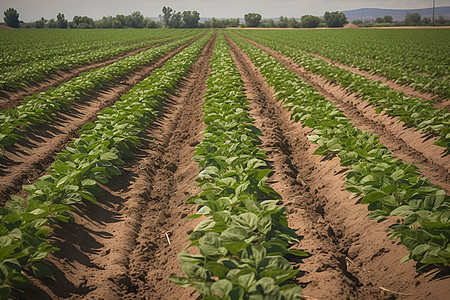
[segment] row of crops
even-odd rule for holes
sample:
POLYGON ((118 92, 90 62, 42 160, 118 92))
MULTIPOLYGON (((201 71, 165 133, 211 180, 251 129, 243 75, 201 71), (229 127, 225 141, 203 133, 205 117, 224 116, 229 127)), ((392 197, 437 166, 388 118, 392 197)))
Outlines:
MULTIPOLYGON (((152 44, 164 44, 85 73, 57 87, 24 99, 22 104, 13 109, 0 111, 0 149, 9 146, 25 136, 27 129, 51 120, 57 111, 181 46, 192 43, 145 79, 113 105, 99 112, 97 121, 85 124, 77 137, 60 153, 45 175, 32 184, 22 187, 29 195, 25 198, 14 196, 0 211, 0 298, 8 298, 13 288, 25 288, 31 283, 23 270, 40 278, 52 274, 44 261, 48 254, 59 250, 46 240, 57 222, 70 222, 81 200, 95 202, 102 191, 98 184, 107 184, 110 178, 121 175, 120 166, 133 157, 133 151, 140 143, 140 136, 152 122, 156 121, 161 107, 213 36, 212 31, 178 31, 159 31, 149 40, 148 35, 120 36, 106 44, 105 39, 94 40, 92 44, 80 43, 80 47, 66 52, 68 61, 80 51, 95 52, 107 48, 116 53, 92 59, 97 60, 152 44)), ((189 218, 203 218, 189 236, 190 246, 178 255, 185 277, 172 276, 170 280, 182 287, 193 287, 206 299, 299 299, 302 288, 293 282, 299 271, 294 269, 287 258, 309 256, 305 252, 290 248, 300 240, 287 223, 286 209, 278 204, 283 200, 267 183, 271 171, 265 161, 268 155, 260 148, 262 132, 253 124, 242 79, 231 56, 229 48, 221 32, 216 40, 207 83, 208 90, 204 96, 203 120, 207 125, 202 142, 197 145, 194 159, 199 165, 198 181, 202 191, 187 202, 198 206, 198 212, 189 218)), ((400 217, 401 221, 390 228, 393 236, 411 251, 404 259, 417 261, 419 267, 430 265, 448 266, 450 261, 450 199, 441 188, 430 184, 417 167, 397 159, 372 133, 359 130, 335 105, 269 54, 238 37, 244 36, 275 50, 330 81, 337 82, 387 113, 427 134, 440 136, 437 144, 448 150, 450 145, 449 112, 434 109, 431 102, 410 98, 379 83, 329 64, 306 53, 314 43, 288 38, 291 33, 246 31, 228 31, 228 35, 259 69, 267 82, 275 91, 275 97, 291 112, 293 120, 312 130, 309 140, 319 146, 314 154, 339 157, 341 165, 350 169, 347 175, 346 189, 363 204, 368 204, 370 218, 380 221, 392 216, 400 217)), ((15 61, 32 66, 34 58, 25 49, 22 57, 3 56, 1 74, 15 61)), ((48 55, 41 51, 36 62, 65 55, 56 44, 48 55)), ((407 69, 414 56, 406 56, 409 62, 397 67, 407 69)), ((378 56, 391 64, 397 57, 378 56)), ((64 67, 88 63, 87 59, 64 67)), ((368 53, 358 52, 358 57, 368 57, 368 53)), ((323 49, 332 48, 324 42, 323 49)), ((432 72, 425 68, 422 73, 432 72)))
POLYGON ((450 47, 448 30, 444 29, 438 30, 404 30, 365 30, 323 31, 283 31, 270 31, 266 32, 248 31, 246 35, 256 37, 265 37, 280 44, 293 47, 299 50, 317 54, 345 64, 383 76, 422 91, 431 92, 447 99, 450 95, 450 74, 449 55, 450 47))
MULTIPOLYGON (((289 46, 276 40, 278 36, 267 34, 263 36, 259 35, 251 38, 262 44, 278 52, 291 58, 295 62, 304 67, 308 70, 325 78, 330 82, 335 82, 357 95, 363 100, 367 101, 376 107, 376 113, 383 111, 389 115, 397 117, 403 122, 426 134, 437 135, 441 138, 434 143, 444 148, 448 152, 450 148, 450 112, 446 109, 437 109, 433 107, 434 102, 421 99, 408 97, 400 91, 394 90, 380 82, 372 80, 366 77, 328 63, 309 54, 301 50, 294 46, 289 46)), ((239 35, 246 36, 250 36, 247 32, 239 32, 239 35)))
POLYGON ((60 154, 48 170, 48 174, 42 177, 34 183, 23 187, 29 193, 26 199, 14 195, 4 207, 0 208, 0 297, 7 299, 12 287, 23 288, 29 285, 29 279, 22 273, 23 268, 30 270, 38 277, 50 276, 50 270, 42 261, 49 253, 59 250, 46 241, 52 225, 60 221, 67 222, 73 218, 70 212, 76 210, 75 204, 83 200, 94 201, 101 191, 96 183, 107 183, 109 178, 122 174, 117 166, 123 163, 123 160, 134 156, 130 150, 139 144, 139 134, 143 132, 150 122, 155 121, 161 104, 197 58, 204 45, 211 39, 212 33, 209 33, 172 58, 161 68, 154 71, 151 76, 141 82, 112 106, 101 111, 96 122, 85 124, 80 131, 80 137, 76 139, 60 154))
POLYGON ((243 83, 231 57, 227 46, 221 34, 217 40, 210 66, 211 70, 207 83, 208 91, 205 95, 205 103, 203 107, 204 121, 207 125, 204 138, 197 147, 195 161, 199 163, 200 171, 198 178, 203 192, 191 198, 187 202, 197 204, 200 210, 190 218, 209 217, 200 223, 189 236, 192 245, 198 248, 200 255, 194 255, 184 251, 178 255, 186 277, 171 277, 172 281, 183 287, 194 286, 204 299, 300 299, 301 287, 289 282, 300 271, 293 269, 290 263, 284 256, 288 254, 300 256, 308 256, 302 251, 287 248, 291 245, 297 243, 298 238, 294 231, 288 227, 285 208, 277 205, 281 197, 266 182, 271 171, 264 161, 267 157, 264 151, 258 147, 260 130, 253 125, 253 121, 249 115, 248 101, 244 92, 243 83))
POLYGON ((88 93, 94 91, 152 61, 159 57, 197 37, 200 32, 195 36, 189 36, 181 38, 174 42, 168 43, 139 53, 120 60, 114 63, 83 73, 69 81, 62 84, 56 88, 52 88, 44 92, 25 98, 19 106, 13 109, 0 111, 0 149, 11 145, 21 138, 25 137, 25 129, 44 123, 51 119, 55 112, 66 106, 71 102, 80 100, 88 93))
POLYGON ((141 48, 177 39, 198 33, 198 30, 152 30, 150 35, 148 31, 109 31, 105 33, 96 31, 82 33, 75 31, 66 32, 58 31, 49 33, 44 30, 21 31, 17 33, 6 30, 0 30, 0 67, 0 89, 12 89, 26 86, 31 82, 41 79, 60 70, 67 69, 100 61, 141 48))
POLYGON ((352 168, 347 175, 347 190, 353 193, 352 197, 363 196, 361 204, 369 204, 370 219, 382 220, 389 216, 399 216, 404 217, 403 223, 390 227, 394 237, 399 237, 401 241, 411 252, 404 260, 413 259, 424 265, 437 264, 449 265, 450 259, 449 229, 450 225, 450 197, 446 195, 442 188, 432 185, 427 178, 422 177, 417 167, 395 158, 389 150, 378 142, 378 138, 371 133, 362 131, 355 127, 333 103, 320 95, 316 89, 309 85, 281 63, 262 50, 240 39, 236 36, 231 37, 260 69, 266 80, 275 90, 277 100, 282 101, 291 112, 294 120, 312 129, 314 133, 307 138, 320 146, 314 153, 320 155, 334 155, 339 157, 341 165, 352 168))

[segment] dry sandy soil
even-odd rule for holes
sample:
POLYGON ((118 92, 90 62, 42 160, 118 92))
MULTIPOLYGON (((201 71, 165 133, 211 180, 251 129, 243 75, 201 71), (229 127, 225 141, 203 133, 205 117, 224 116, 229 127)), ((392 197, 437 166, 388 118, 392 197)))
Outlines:
MULTIPOLYGON (((31 277, 33 287, 13 293, 16 299, 198 299, 199 295, 192 289, 182 289, 168 281, 168 275, 183 275, 176 255, 188 246, 187 236, 201 220, 186 219, 197 208, 184 202, 199 191, 196 182, 198 167, 192 158, 205 126, 201 109, 215 40, 213 36, 176 90, 165 102, 157 122, 150 125, 141 137, 142 143, 135 151, 136 157, 122 166, 122 175, 101 186, 105 193, 97 199, 100 204, 84 203, 78 206, 74 223, 58 225, 50 237, 51 242, 61 250, 49 256, 47 262, 54 273, 53 277, 40 280, 31 277)), ((350 194, 343 190, 347 169, 340 166, 338 158, 326 158, 312 154, 317 147, 306 138, 311 129, 291 121, 289 111, 273 98, 274 91, 245 53, 226 37, 230 52, 244 81, 252 116, 263 133, 262 147, 268 154, 268 163, 275 171, 270 178, 270 185, 282 195, 287 211, 290 225, 302 239, 295 247, 306 251, 312 255, 293 264, 301 270, 296 281, 303 286, 305 299, 447 299, 450 294, 450 278, 448 270, 433 269, 417 274, 415 262, 399 263, 408 252, 405 247, 388 238, 389 226, 396 223, 396 218, 379 223, 368 219, 366 207, 349 198, 350 194)), ((183 49, 185 45, 101 90, 57 114, 53 121, 27 133, 28 138, 5 150, 5 156, 0 159, 0 200, 4 203, 13 194, 25 195, 20 185, 35 181, 55 159, 57 153, 65 147, 83 124, 96 119, 97 112, 115 102, 134 85, 183 49)), ((309 72, 286 57, 253 43, 273 56, 317 89, 329 100, 335 102, 356 127, 374 132, 395 155, 422 168, 423 174, 450 192, 450 162, 428 139, 383 114, 377 115, 371 106, 358 100, 357 96, 309 72)), ((8 94, 11 100, 23 97, 8 94)))

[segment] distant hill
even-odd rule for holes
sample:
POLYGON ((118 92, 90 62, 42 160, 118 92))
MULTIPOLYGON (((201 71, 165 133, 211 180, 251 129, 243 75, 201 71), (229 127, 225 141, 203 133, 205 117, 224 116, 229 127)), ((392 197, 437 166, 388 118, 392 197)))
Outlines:
MULTIPOLYGON (((374 20, 378 17, 382 17, 385 15, 391 15, 394 21, 403 21, 408 13, 419 13, 423 17, 432 17, 432 8, 416 9, 390 9, 368 8, 362 8, 360 9, 342 11, 347 17, 348 21, 357 20, 370 21, 374 20)), ((435 7, 435 16, 436 20, 440 15, 447 19, 450 19, 450 6, 445 6, 441 7, 435 7)))

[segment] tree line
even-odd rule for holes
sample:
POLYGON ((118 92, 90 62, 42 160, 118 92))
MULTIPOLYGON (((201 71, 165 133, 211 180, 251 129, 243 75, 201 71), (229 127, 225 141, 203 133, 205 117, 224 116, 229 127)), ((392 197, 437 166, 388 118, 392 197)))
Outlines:
POLYGON ((432 19, 428 17, 423 17, 418 13, 408 13, 403 21, 393 21, 393 17, 389 15, 385 15, 384 17, 378 17, 373 21, 367 21, 363 22, 362 20, 354 20, 351 22, 357 25, 370 26, 378 26, 376 25, 383 26, 428 26, 437 25, 439 26, 450 25, 450 20, 446 20, 443 16, 439 16, 438 18, 434 20, 434 25, 432 19))
POLYGON ((214 28, 239 27, 239 18, 223 19, 219 19, 213 18, 200 23, 200 14, 196 11, 188 11, 178 12, 169 7, 163 7, 161 16, 159 15, 160 21, 156 21, 150 18, 144 17, 141 12, 137 11, 127 15, 119 14, 115 16, 105 16, 98 20, 95 20, 87 16, 74 16, 72 21, 68 21, 62 13, 59 13, 56 18, 48 20, 43 17, 33 22, 26 22, 19 21, 19 13, 13 8, 7 9, 4 13, 4 20, 7 26, 15 28, 75 28, 83 29, 98 28, 214 28))
MULTIPOLYGON (((87 16, 77 16, 73 17, 72 21, 68 21, 62 13, 58 13, 55 19, 47 20, 43 17, 33 22, 26 23, 19 20, 19 13, 13 8, 7 9, 4 13, 4 20, 7 25, 14 28, 77 28, 81 29, 98 28, 215 28, 238 27, 286 28, 304 28, 327 27, 342 27, 348 23, 347 18, 344 13, 339 11, 331 12, 326 11, 322 17, 310 15, 303 15, 300 20, 293 18, 289 18, 282 16, 277 20, 271 19, 263 19, 261 15, 257 13, 248 13, 244 15, 245 24, 240 24, 240 18, 221 19, 213 18, 200 22, 200 14, 196 11, 188 11, 178 12, 169 7, 162 7, 162 14, 159 15, 160 22, 143 16, 141 12, 137 11, 127 15, 105 16, 98 20, 95 20, 87 16)), ((420 14, 416 13, 411 13, 406 16, 404 22, 393 22, 393 16, 376 17, 375 24, 388 24, 414 26, 419 25, 434 25, 430 18, 421 18, 420 14)), ((449 25, 450 21, 440 16, 435 22, 436 25, 449 25)), ((351 22, 358 25, 363 24, 362 20, 355 20, 351 22)))
POLYGON ((196 11, 188 11, 178 12, 169 7, 163 6, 162 12, 159 16, 160 20, 159 22, 143 16, 141 12, 137 11, 127 15, 105 16, 98 20, 94 20, 87 16, 75 16, 72 21, 68 21, 62 13, 58 14, 56 19, 47 20, 43 17, 36 21, 26 23, 19 21, 19 14, 15 9, 10 8, 4 12, 4 21, 8 26, 16 28, 78 28, 82 29, 95 28, 201 28, 220 28, 245 26, 250 27, 275 27, 284 28, 291 27, 296 28, 303 27, 310 28, 317 27, 321 25, 331 27, 341 27, 348 23, 345 14, 341 12, 326 12, 323 18, 310 15, 304 15, 299 22, 294 18, 289 18, 281 16, 277 22, 272 19, 262 19, 261 15, 257 13, 249 13, 244 15, 245 24, 240 24, 239 18, 222 19, 212 18, 200 23, 200 14, 196 11))
POLYGON ((342 27, 348 23, 347 18, 344 13, 339 11, 331 12, 326 11, 323 17, 321 17, 310 15, 303 15, 299 21, 295 18, 289 18, 281 16, 278 21, 271 19, 262 19, 261 15, 257 13, 249 13, 244 16, 245 23, 247 27, 277 28, 304 28, 327 27, 342 27))

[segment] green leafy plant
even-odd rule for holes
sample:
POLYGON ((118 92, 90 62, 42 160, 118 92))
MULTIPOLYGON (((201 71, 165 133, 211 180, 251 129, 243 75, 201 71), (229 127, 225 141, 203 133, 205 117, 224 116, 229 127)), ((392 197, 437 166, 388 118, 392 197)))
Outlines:
POLYGON ((85 124, 80 131, 80 137, 74 140, 63 152, 58 154, 57 160, 48 168, 48 174, 30 185, 24 186, 24 190, 28 192, 27 199, 14 196, 4 207, 0 208, 0 299, 7 299, 12 288, 25 288, 29 282, 28 278, 22 274, 22 269, 29 269, 37 276, 47 276, 51 273, 42 261, 50 253, 58 250, 46 241, 47 236, 51 229, 51 225, 59 221, 68 222, 72 220, 70 212, 76 209, 76 204, 84 200, 96 202, 96 197, 102 192, 97 183, 106 184, 110 178, 122 174, 118 166, 123 163, 123 159, 132 157, 131 150, 139 144, 139 136, 151 122, 156 120, 158 112, 164 100, 188 70, 212 34, 209 33, 172 58, 161 68, 154 71, 151 76, 138 83, 135 87, 112 106, 101 111, 96 122, 85 124))
POLYGON ((379 138, 368 132, 364 132, 354 127, 332 102, 327 100, 315 89, 267 53, 233 35, 232 38, 260 69, 269 84, 274 87, 276 100, 284 102, 286 108, 290 110, 292 119, 313 130, 313 134, 308 137, 310 141, 319 145, 314 154, 321 155, 337 155, 340 159, 341 165, 352 167, 347 176, 347 190, 353 193, 351 198, 362 197, 361 204, 368 204, 369 217, 380 221, 390 216, 398 216, 405 217, 402 223, 391 227, 392 237, 397 237, 411 252, 405 259, 413 259, 424 266, 431 264, 445 266, 450 265, 450 199, 441 188, 430 184, 429 180, 421 176, 417 167, 411 164, 406 164, 395 158, 387 148, 379 143, 379 138))
POLYGON ((16 32, 12 34, 5 31, 0 32, 0 38, 3 42, 0 46, 0 89, 14 89, 26 86, 31 82, 41 79, 60 70, 64 70, 108 59, 138 49, 196 34, 193 30, 183 30, 178 32, 171 30, 152 30, 152 35, 134 30, 116 31, 94 30, 79 32, 55 32, 51 30, 40 30, 29 32, 16 32))
POLYGON ((398 83, 408 85, 419 91, 431 92, 444 98, 448 98, 450 93, 448 58, 444 49, 448 49, 446 29, 431 32, 430 29, 423 29, 413 32, 402 29, 396 30, 368 30, 358 31, 352 30, 330 31, 290 31, 238 32, 247 37, 268 40, 295 48, 298 51, 317 54, 356 68, 394 80, 398 83))
POLYGON ((446 109, 434 109, 432 101, 423 101, 420 99, 407 97, 404 93, 392 89, 379 81, 375 81, 366 77, 328 63, 296 48, 279 42, 275 42, 258 36, 257 40, 263 44, 281 53, 290 57, 297 63, 303 66, 308 70, 321 75, 331 82, 336 82, 360 96, 361 100, 365 100, 374 105, 377 113, 385 112, 389 115, 397 117, 408 126, 414 126, 418 130, 426 134, 439 135, 440 138, 434 144, 445 148, 446 152, 450 151, 450 112, 446 109))
POLYGON ((211 69, 208 79, 208 91, 205 95, 204 120, 207 125, 204 138, 198 146, 194 159, 199 163, 201 170, 197 178, 203 191, 187 201, 199 205, 198 212, 189 218, 206 217, 189 236, 192 245, 199 249, 200 255, 193 255, 187 252, 180 252, 179 258, 185 277, 170 276, 170 280, 182 287, 194 286, 204 299, 301 299, 301 287, 292 282, 299 270, 294 270, 285 256, 289 254, 302 257, 307 256, 305 252, 288 248, 299 241, 294 231, 288 227, 285 208, 277 205, 281 196, 266 184, 270 172, 264 160, 266 156, 263 150, 258 148, 260 131, 253 125, 253 121, 248 114, 248 101, 243 91, 243 83, 225 44, 223 36, 219 34, 210 65, 211 69))
POLYGON ((13 109, 0 111, 0 149, 9 146, 19 139, 25 137, 23 129, 42 124, 51 119, 53 114, 64 107, 71 102, 79 100, 89 92, 93 91, 143 65, 184 44, 193 39, 189 36, 161 46, 153 48, 118 61, 109 65, 102 67, 83 73, 69 81, 49 90, 24 99, 23 104, 13 109))

